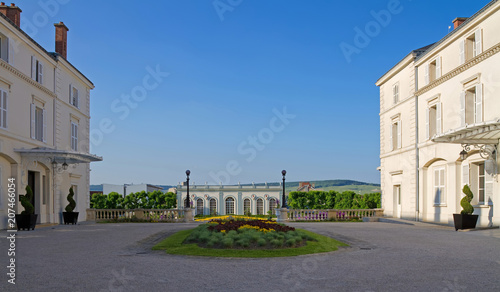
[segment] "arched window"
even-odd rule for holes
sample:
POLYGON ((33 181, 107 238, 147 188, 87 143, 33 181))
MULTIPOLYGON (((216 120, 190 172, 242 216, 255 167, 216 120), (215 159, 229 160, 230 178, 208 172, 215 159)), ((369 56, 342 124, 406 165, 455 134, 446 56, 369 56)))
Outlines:
POLYGON ((250 199, 248 199, 248 198, 244 200, 244 212, 245 216, 247 214, 251 214, 251 210, 250 199))
POLYGON ((257 215, 264 215, 264 204, 263 199, 259 198, 257 201, 257 215))
POLYGON ((228 215, 231 214, 235 214, 235 208, 234 199, 232 197, 228 197, 225 201, 226 205, 225 208, 226 213, 224 214, 228 215))
POLYGON ((186 197, 183 201, 182 209, 183 208, 185 208, 187 199, 186 197))
POLYGON ((204 211, 204 206, 203 199, 199 198, 197 199, 196 208, 196 215, 203 215, 204 211))
POLYGON ((275 214, 276 204, 276 199, 272 198, 269 201, 269 210, 273 213, 271 214, 275 214))
POLYGON ((216 205, 216 200, 213 198, 211 198, 210 201, 210 215, 216 215, 217 210, 216 205))

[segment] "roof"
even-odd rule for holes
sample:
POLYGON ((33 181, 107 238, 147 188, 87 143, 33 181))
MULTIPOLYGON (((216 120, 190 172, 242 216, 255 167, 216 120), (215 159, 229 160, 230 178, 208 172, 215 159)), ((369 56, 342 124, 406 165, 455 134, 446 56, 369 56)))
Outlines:
POLYGON ((408 57, 413 56, 413 60, 416 60, 416 58, 425 52, 426 52, 427 49, 434 45, 434 43, 426 46, 422 47, 418 49, 413 50, 408 54, 392 67, 377 80, 376 82, 377 86, 379 82, 386 77, 388 73, 392 71, 393 69, 397 67, 408 58, 408 57))
POLYGON ((43 51, 47 56, 51 58, 57 62, 59 58, 62 58, 85 79, 93 86, 95 85, 83 74, 72 64, 67 60, 65 59, 59 54, 55 52, 49 52, 39 44, 25 32, 12 21, 5 15, 2 13, 0 13, 0 17, 4 18, 10 24, 21 33, 37 47, 43 51))
POLYGON ((404 60, 410 55, 414 54, 414 61, 417 61, 425 56, 429 52, 449 38, 451 37, 476 18, 498 1, 499 0, 493 0, 466 20, 459 26, 455 29, 448 33, 447 35, 437 42, 412 51, 407 55, 400 61, 379 78, 376 83, 383 79, 385 75, 400 64, 404 60))
POLYGON ((430 46, 426 51, 419 55, 416 59, 416 61, 423 57, 429 52, 433 50, 434 48, 438 46, 446 40, 451 37, 466 26, 467 24, 471 22, 498 1, 499 0, 493 0, 490 2, 477 12, 466 20, 460 25, 455 29, 450 32, 444 37, 437 42, 430 46))

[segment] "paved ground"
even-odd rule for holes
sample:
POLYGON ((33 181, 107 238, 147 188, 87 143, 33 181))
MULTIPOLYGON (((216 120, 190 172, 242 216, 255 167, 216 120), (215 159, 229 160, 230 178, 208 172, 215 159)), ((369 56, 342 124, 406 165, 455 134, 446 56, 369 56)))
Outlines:
POLYGON ((500 291, 500 229, 468 232, 455 232, 452 228, 419 223, 413 225, 397 223, 376 222, 372 223, 296 223, 291 225, 320 233, 350 243, 351 247, 330 253, 286 258, 259 259, 213 258, 168 255, 162 252, 153 252, 149 248, 162 238, 179 230, 191 228, 197 224, 84 224, 73 226, 53 226, 38 228, 33 231, 18 232, 16 236, 16 285, 7 284, 8 247, 7 232, 0 231, 0 262, 3 270, 1 274, 0 291, 244 291, 500 291))

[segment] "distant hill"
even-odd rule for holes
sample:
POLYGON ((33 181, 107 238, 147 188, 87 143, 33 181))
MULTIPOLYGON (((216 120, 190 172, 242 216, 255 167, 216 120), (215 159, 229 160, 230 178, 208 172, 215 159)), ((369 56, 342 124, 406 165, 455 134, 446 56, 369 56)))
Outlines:
MULTIPOLYGON (((325 191, 334 190, 338 192, 348 191, 348 190, 356 192, 362 194, 376 192, 381 192, 380 184, 375 184, 363 182, 353 180, 339 179, 334 180, 330 180, 308 181, 313 184, 314 184, 316 189, 325 191)), ((298 187, 300 182, 290 182, 286 181, 286 192, 296 191, 298 187)), ((102 191, 102 185, 90 185, 90 191, 102 191)), ((156 185, 162 188, 165 193, 169 188, 176 187, 171 185, 156 185)), ((271 186, 276 186, 280 185, 280 182, 269 182, 268 185, 271 186)), ((265 185, 265 183, 255 183, 256 186, 261 186, 265 185)), ((249 186, 253 184, 242 184, 242 186, 249 186)))

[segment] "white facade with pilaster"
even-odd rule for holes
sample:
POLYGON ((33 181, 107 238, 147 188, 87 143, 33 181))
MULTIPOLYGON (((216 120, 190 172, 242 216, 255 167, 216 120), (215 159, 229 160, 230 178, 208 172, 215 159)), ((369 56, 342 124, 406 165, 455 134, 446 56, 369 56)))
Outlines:
POLYGON ((495 206, 500 204, 499 164, 500 118, 500 36, 500 3, 494 0, 470 18, 460 20, 453 31, 435 44, 412 52, 378 80, 376 85, 380 87, 380 124, 382 204, 386 215, 408 219, 453 224, 453 214, 461 211, 460 201, 463 196, 462 189, 465 184, 469 185, 474 195, 472 203, 475 209, 474 213, 479 215, 478 226, 500 225, 500 208, 495 206), (462 150, 468 152, 464 160, 460 154, 462 150))

